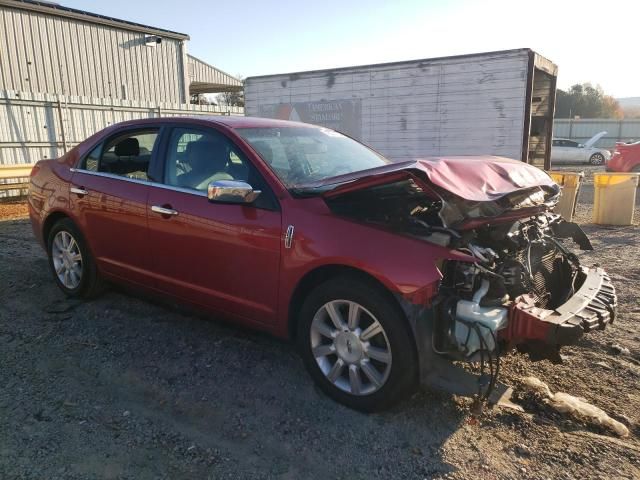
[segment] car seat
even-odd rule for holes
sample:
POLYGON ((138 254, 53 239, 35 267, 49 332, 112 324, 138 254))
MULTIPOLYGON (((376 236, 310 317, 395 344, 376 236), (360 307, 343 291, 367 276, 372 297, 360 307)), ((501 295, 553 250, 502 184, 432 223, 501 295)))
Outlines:
POLYGON ((177 184, 181 187, 199 190, 206 190, 209 183, 218 180, 233 180, 233 177, 225 171, 229 157, 227 147, 224 143, 211 141, 199 141, 189 143, 186 148, 185 155, 185 162, 192 170, 177 177, 177 184))

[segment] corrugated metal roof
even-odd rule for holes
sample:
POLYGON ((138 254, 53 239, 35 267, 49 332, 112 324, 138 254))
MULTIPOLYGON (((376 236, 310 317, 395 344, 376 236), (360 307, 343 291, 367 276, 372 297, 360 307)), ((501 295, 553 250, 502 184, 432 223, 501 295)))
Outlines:
POLYGON ((53 15, 83 20, 88 22, 102 24, 125 29, 184 40, 188 40, 189 36, 186 34, 124 20, 106 16, 86 11, 63 6, 55 3, 30 0, 0 0, 0 5, 4 5, 12 8, 36 11, 53 15))
POLYGON ((222 91, 238 91, 243 89, 243 82, 235 77, 220 70, 191 55, 187 55, 188 59, 188 73, 190 82, 189 89, 191 94, 206 93, 210 93, 222 91))

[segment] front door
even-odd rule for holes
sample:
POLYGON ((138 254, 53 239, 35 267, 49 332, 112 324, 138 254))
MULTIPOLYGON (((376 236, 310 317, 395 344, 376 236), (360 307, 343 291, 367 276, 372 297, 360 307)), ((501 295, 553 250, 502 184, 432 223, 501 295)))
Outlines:
POLYGON ((88 243, 102 273, 145 286, 153 286, 150 272, 151 258, 148 251, 147 211, 146 207, 149 190, 149 168, 159 134, 158 128, 120 131, 94 148, 80 163, 73 173, 70 194, 70 205, 87 237, 88 243))
POLYGON ((281 216, 277 202, 250 162, 226 136, 216 130, 177 127, 168 132, 164 157, 165 164, 164 184, 150 187, 147 208, 153 270, 158 286, 166 292, 249 323, 270 324, 275 320, 277 300, 281 242, 281 216), (207 183, 217 180, 242 180, 263 191, 254 204, 249 205, 210 203, 207 197, 207 183))

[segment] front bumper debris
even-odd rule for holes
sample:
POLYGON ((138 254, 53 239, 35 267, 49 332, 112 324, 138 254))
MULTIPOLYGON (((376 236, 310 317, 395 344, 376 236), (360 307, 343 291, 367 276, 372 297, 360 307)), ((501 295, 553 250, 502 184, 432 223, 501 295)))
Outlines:
POLYGON ((530 344, 556 347, 573 344, 586 332, 596 329, 604 329, 606 325, 613 322, 616 314, 617 300, 615 290, 605 270, 599 267, 586 268, 582 267, 585 278, 583 284, 569 300, 553 310, 536 307, 533 298, 529 295, 523 295, 515 299, 510 311, 508 327, 500 331, 500 338, 512 345, 530 344))

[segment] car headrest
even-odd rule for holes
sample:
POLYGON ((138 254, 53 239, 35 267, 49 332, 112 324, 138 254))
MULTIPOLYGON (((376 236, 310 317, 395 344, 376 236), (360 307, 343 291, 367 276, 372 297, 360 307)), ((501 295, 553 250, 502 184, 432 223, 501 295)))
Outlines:
POLYGON ((139 156, 140 152, 139 142, 137 138, 126 138, 118 143, 115 147, 115 155, 120 157, 121 156, 139 156))
POLYGON ((268 164, 272 164, 274 155, 273 150, 269 143, 263 140, 259 140, 252 143, 253 148, 258 151, 258 152, 262 157, 268 164))
POLYGON ((220 171, 225 168, 228 158, 225 145, 219 142, 205 141, 196 141, 188 144, 186 148, 186 161, 193 167, 197 165, 206 165, 211 168, 211 171, 220 171))

